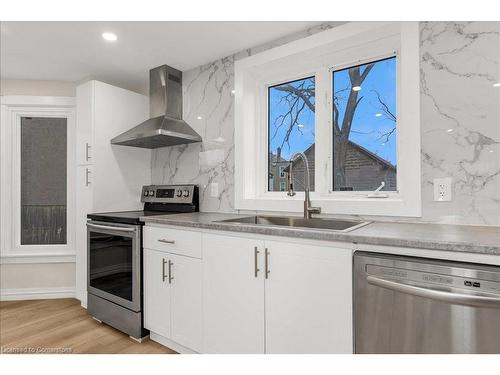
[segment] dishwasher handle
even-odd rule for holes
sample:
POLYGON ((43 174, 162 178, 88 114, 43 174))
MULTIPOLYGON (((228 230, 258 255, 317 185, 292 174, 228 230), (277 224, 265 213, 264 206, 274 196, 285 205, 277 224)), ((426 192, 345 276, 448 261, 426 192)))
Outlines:
POLYGON ((367 282, 372 285, 398 292, 431 299, 454 304, 464 305, 477 307, 500 308, 500 298, 465 294, 456 293, 443 291, 411 285, 372 276, 367 276, 367 282))

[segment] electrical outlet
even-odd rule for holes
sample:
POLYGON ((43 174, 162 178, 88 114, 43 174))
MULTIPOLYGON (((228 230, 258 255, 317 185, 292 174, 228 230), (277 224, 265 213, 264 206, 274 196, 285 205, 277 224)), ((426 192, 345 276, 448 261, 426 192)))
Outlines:
POLYGON ((452 201, 452 179, 448 177, 446 178, 437 178, 433 180, 434 188, 434 201, 443 202, 452 201))
POLYGON ((218 183, 211 183, 210 186, 211 189, 210 192, 211 197, 218 197, 219 193, 219 190, 218 183))

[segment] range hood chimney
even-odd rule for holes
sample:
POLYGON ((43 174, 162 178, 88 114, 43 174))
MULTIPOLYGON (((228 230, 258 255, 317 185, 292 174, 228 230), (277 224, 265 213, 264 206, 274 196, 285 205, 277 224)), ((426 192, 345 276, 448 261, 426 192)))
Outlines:
POLYGON ((166 65, 163 65, 150 70, 150 87, 149 92, 150 114, 150 119, 119 135, 111 140, 112 144, 152 149, 163 147, 203 141, 200 135, 187 124, 182 118, 182 72, 166 65))

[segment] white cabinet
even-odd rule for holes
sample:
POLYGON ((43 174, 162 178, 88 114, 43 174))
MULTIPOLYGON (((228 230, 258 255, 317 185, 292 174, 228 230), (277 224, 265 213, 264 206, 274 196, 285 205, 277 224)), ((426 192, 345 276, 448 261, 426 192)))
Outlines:
POLYGON ((274 240, 248 235, 243 236, 150 226, 145 226, 144 234, 144 276, 145 326, 153 332, 152 338, 166 345, 178 345, 196 352, 225 354, 236 353, 262 354, 267 353, 352 353, 353 345, 352 322, 352 250, 336 244, 295 239, 274 240), (174 242, 177 246, 162 247, 161 238, 174 242))
POLYGON ((202 274, 201 259, 193 258, 150 249, 144 249, 143 269, 144 289, 144 326, 152 332, 196 352, 201 351, 202 339, 202 274))
POLYGON ((253 239, 209 234, 203 233, 203 240, 203 328, 203 352, 208 353, 264 353, 264 289, 263 266, 263 242, 253 239), (260 270, 255 275, 256 267, 260 270))
POLYGON ((276 354, 283 353, 352 353, 352 269, 352 252, 346 249, 273 241, 266 241, 265 246, 268 252, 268 268, 269 272, 265 287, 266 353, 276 354))
POLYGON ((144 322, 145 328, 149 329, 163 336, 167 337, 171 337, 171 290, 168 277, 168 268, 169 254, 164 253, 148 249, 144 249, 143 257, 144 306, 144 322))
POLYGON ((142 185, 150 185, 150 150, 111 145, 110 140, 117 135, 137 125, 148 117, 148 97, 134 92, 93 80, 79 85, 76 91, 76 125, 76 163, 77 167, 76 186, 76 208, 77 290, 77 296, 86 307, 86 285, 87 281, 86 264, 86 231, 85 224, 87 214, 93 212, 136 210, 142 209, 140 198, 142 185))
POLYGON ((202 260, 185 256, 171 255, 171 300, 171 339, 180 344, 197 352, 201 351, 202 341, 202 260))
POLYGON ((77 165, 88 165, 93 163, 93 158, 92 158, 94 118, 94 93, 95 81, 89 81, 76 87, 76 120, 77 124, 76 129, 76 161, 77 165))
POLYGON ((351 292, 352 251, 332 246, 319 246, 307 244, 302 241, 295 242, 267 241, 251 238, 211 234, 203 234, 203 252, 204 352, 217 353, 352 353, 352 296, 351 292))
POLYGON ((93 179, 93 166, 89 165, 76 166, 76 191, 77 193, 75 205, 76 219, 75 241, 76 245, 76 287, 77 297, 81 300, 83 307, 87 306, 86 302, 87 264, 87 232, 86 228, 87 214, 93 211, 93 191, 92 187, 93 179))

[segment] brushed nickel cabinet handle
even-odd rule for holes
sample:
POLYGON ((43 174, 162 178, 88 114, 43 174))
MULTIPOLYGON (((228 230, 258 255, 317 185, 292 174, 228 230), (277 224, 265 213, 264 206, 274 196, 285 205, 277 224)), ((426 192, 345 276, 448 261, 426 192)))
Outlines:
POLYGON ((162 281, 165 282, 166 277, 167 277, 165 273, 165 266, 167 262, 163 257, 162 262, 162 281))
POLYGON ((158 242, 170 244, 175 244, 175 240, 159 239, 158 238, 158 242))
POLYGON ((91 172, 88 167, 87 169, 86 167, 86 182, 85 186, 87 186, 87 187, 91 184, 89 178, 89 176, 91 172))
POLYGON ((255 246, 254 249, 254 277, 257 278, 258 276, 258 272, 261 270, 258 267, 258 254, 260 253, 257 246, 255 246))
POLYGON ((174 278, 172 276, 172 269, 173 261, 172 263, 169 259, 168 264, 168 280, 170 285, 171 283, 174 278))
POLYGON ((265 250, 265 278, 268 279, 269 277, 270 272, 269 267, 269 259, 270 253, 266 247, 265 250))
POLYGON ((89 143, 87 141, 86 146, 86 161, 89 161, 91 158, 90 154, 89 156, 89 151, 91 147, 89 143))

